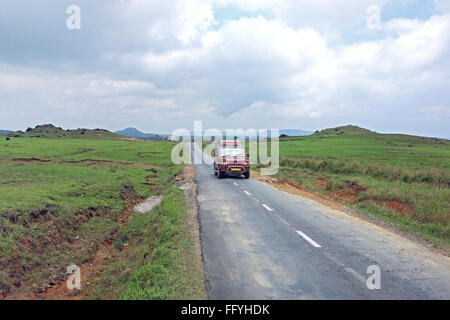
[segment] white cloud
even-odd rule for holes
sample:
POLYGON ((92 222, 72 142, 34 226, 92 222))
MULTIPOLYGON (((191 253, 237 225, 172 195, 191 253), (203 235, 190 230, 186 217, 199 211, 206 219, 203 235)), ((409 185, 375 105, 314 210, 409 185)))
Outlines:
POLYGON ((447 0, 433 0, 433 5, 436 10, 442 12, 450 12, 450 2, 447 0))
POLYGON ((413 116, 420 115, 418 116, 424 117, 429 121, 435 122, 439 122, 442 118, 446 119, 450 119, 450 108, 447 104, 447 106, 441 105, 434 105, 432 106, 428 106, 420 108, 419 109, 412 112, 413 116))
MULTIPOLYGON (((194 119, 206 119, 216 126, 294 126, 309 129, 351 122, 386 130, 410 130, 419 126, 431 132, 447 132, 449 92, 446 88, 450 85, 450 15, 442 13, 423 19, 395 18, 385 22, 375 36, 367 36, 365 28, 366 9, 369 4, 388 5, 391 1, 348 0, 336 5, 330 0, 283 1, 279 0, 250 1, 220 0, 209 1, 189 0, 161 2, 132 0, 115 4, 103 12, 100 5, 85 1, 85 16, 87 8, 103 13, 101 23, 109 28, 97 29, 87 23, 83 24, 85 34, 63 34, 70 39, 73 35, 89 53, 88 57, 82 50, 62 50, 64 42, 48 57, 40 52, 46 46, 42 43, 31 58, 19 52, 14 59, 6 53, 15 47, 7 42, 5 52, 0 55, 0 109, 36 103, 57 119, 65 119, 65 109, 76 115, 76 120, 95 124, 95 116, 101 116, 106 126, 119 127, 140 123, 151 131, 153 126, 166 131, 176 126, 189 126, 194 119), (216 19, 216 12, 224 8, 236 8, 257 13, 253 16, 238 16, 219 23, 216 19), (429 128, 421 111, 424 105, 441 106, 433 112, 444 115, 429 128), (360 38, 345 39, 346 30, 360 28, 360 38), (263 15, 259 10, 264 10, 272 15, 263 15)), ((0 126, 10 124, 10 119, 4 118, 4 124, 0 121, 0 126)), ((442 2, 435 1, 434 5, 442 10, 442 2)), ((23 32, 31 38, 32 29, 23 32)), ((404 0, 405 6, 415 1, 404 0)))

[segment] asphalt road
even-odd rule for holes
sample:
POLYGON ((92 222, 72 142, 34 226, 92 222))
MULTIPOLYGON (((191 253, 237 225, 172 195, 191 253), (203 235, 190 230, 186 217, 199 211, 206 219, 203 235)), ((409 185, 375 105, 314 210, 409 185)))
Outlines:
MULTIPOLYGON (((313 201, 282 192, 264 183, 252 179, 236 178, 216 179, 210 164, 194 164, 198 193, 197 198, 199 206, 200 233, 208 291, 210 299, 450 299, 450 259, 400 236, 342 212, 328 208, 313 201), (381 289, 368 289, 368 266, 379 266, 381 289)), ((192 145, 192 152, 200 155, 203 151, 196 145, 192 145)), ((212 160, 206 156, 207 162, 212 160)))

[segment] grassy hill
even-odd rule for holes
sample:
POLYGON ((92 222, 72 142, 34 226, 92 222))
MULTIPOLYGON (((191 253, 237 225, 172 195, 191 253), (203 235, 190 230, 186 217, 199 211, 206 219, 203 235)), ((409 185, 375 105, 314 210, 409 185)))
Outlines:
POLYGON ((327 129, 306 137, 293 137, 280 139, 280 154, 283 156, 323 158, 334 159, 342 159, 359 161, 363 163, 382 163, 407 167, 411 169, 438 168, 450 168, 450 141, 443 139, 414 136, 397 134, 382 134, 351 126, 353 127, 340 127, 338 131, 331 129, 327 129))
POLYGON ((294 183, 312 191, 321 193, 337 201, 341 201, 377 219, 389 221, 398 227, 427 239, 438 245, 450 246, 450 140, 398 134, 381 134, 355 126, 342 126, 318 131, 310 136, 280 138, 280 170, 276 176, 294 183))
POLYGON ((374 138, 379 139, 384 139, 387 141, 391 140, 391 141, 399 143, 412 143, 421 144, 425 143, 434 144, 449 144, 450 141, 446 139, 427 137, 416 136, 412 135, 400 134, 388 134, 378 133, 374 131, 356 126, 352 125, 347 125, 338 127, 325 129, 316 131, 312 136, 321 138, 325 137, 342 136, 357 136, 361 138, 366 137, 374 138))
POLYGON ((104 130, 91 130, 81 129, 68 131, 49 125, 41 125, 24 133, 16 132, 9 137, 0 136, 0 298, 12 296, 16 299, 46 298, 46 292, 64 290, 67 266, 75 264, 81 267, 83 280, 81 292, 73 292, 68 294, 97 299, 118 299, 122 298, 145 299, 184 299, 205 298, 203 288, 203 274, 200 257, 195 256, 193 234, 187 220, 184 193, 174 185, 174 177, 183 168, 173 164, 170 156, 174 143, 157 141, 132 141, 104 130), (147 214, 137 214, 133 212, 134 205, 147 197, 163 195, 162 203, 147 214), (154 279, 150 282, 141 283, 141 279, 154 279))
POLYGON ((65 130, 60 127, 57 127, 51 124, 45 124, 43 125, 39 125, 34 128, 28 128, 25 132, 21 131, 10 132, 10 133, 6 135, 10 138, 63 138, 67 139, 74 138, 82 138, 109 139, 123 139, 124 137, 103 129, 85 129, 81 128, 73 130, 69 129, 65 130))
POLYGON ((318 131, 317 131, 312 135, 317 136, 329 136, 350 135, 372 135, 377 134, 377 133, 368 129, 367 129, 352 125, 345 125, 347 126, 342 126, 338 127, 325 129, 318 131))

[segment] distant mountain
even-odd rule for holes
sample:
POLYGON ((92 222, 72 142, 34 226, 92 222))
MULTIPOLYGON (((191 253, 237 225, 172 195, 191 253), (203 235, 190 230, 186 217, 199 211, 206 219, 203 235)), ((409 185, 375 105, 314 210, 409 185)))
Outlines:
POLYGON ((0 130, 0 135, 5 135, 10 133, 13 131, 7 130, 0 130))
POLYGON ((309 135, 313 133, 313 131, 309 131, 297 129, 280 129, 280 135, 283 134, 287 135, 288 136, 305 136, 309 135))
POLYGON ((132 127, 130 127, 123 130, 116 131, 115 133, 119 135, 135 138, 139 139, 150 140, 159 140, 163 138, 169 136, 164 134, 144 133, 132 127))
MULTIPOLYGON (((313 131, 309 131, 297 129, 279 129, 279 135, 285 135, 290 137, 305 136, 310 135, 314 132, 313 131)), ((246 141, 248 139, 253 140, 259 137, 264 137, 271 138, 273 132, 269 129, 268 128, 266 132, 265 130, 261 136, 260 136, 258 132, 258 130, 255 134, 251 134, 246 137, 246 141)), ((224 137, 222 138, 226 139, 227 138, 225 135, 226 131, 223 131, 224 137)), ((209 140, 210 136, 204 136, 205 139, 209 140)), ((233 137, 228 137, 229 140, 233 137)), ((193 135, 192 132, 191 135, 193 135)))

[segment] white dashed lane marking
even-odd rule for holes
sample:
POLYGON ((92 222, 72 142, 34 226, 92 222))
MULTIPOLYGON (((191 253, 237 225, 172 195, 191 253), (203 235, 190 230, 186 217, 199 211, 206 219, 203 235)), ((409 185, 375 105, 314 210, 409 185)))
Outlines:
POLYGON ((248 191, 244 190, 244 193, 248 196, 250 196, 250 193, 248 191))
POLYGON ((262 204, 263 207, 269 211, 273 211, 273 209, 272 209, 265 204, 262 204))
POLYGON ((353 276, 364 284, 366 284, 366 279, 354 270, 351 268, 344 268, 344 270, 348 272, 353 275, 353 276))
POLYGON ((301 236, 301 237, 307 241, 312 245, 317 248, 319 248, 322 246, 318 244, 318 243, 311 239, 311 238, 301 231, 296 231, 297 234, 301 236))

